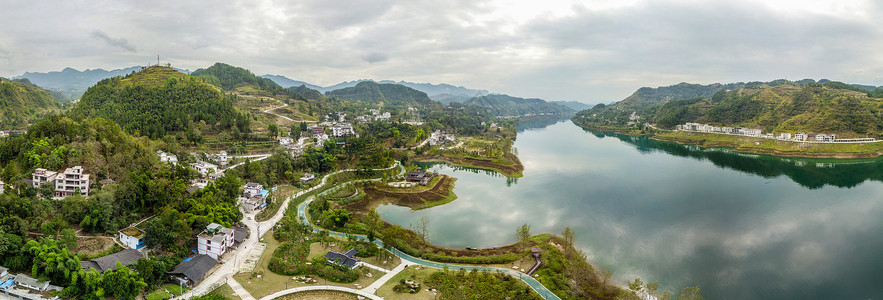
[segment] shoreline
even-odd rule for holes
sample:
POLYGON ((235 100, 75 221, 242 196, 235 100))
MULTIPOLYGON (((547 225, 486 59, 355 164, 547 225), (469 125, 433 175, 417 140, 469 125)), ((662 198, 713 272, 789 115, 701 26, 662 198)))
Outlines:
POLYGON ((877 143, 809 143, 775 140, 745 136, 708 133, 700 132, 666 131, 662 133, 650 133, 638 134, 624 131, 620 128, 602 128, 584 125, 574 122, 576 126, 588 130, 607 132, 631 136, 648 136, 652 140, 675 143, 685 145, 694 145, 704 148, 729 148, 734 152, 774 156, 779 157, 804 158, 853 159, 859 159, 878 158, 883 156, 883 144, 877 143), (845 148, 852 151, 836 151, 837 148, 845 148))

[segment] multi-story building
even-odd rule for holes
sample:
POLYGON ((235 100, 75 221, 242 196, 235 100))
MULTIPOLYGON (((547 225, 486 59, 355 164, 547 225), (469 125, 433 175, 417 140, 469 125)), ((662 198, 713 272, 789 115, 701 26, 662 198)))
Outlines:
POLYGON ((346 124, 339 124, 337 125, 332 127, 332 136, 337 137, 341 137, 347 135, 355 135, 358 137, 355 133, 353 129, 352 125, 346 124))
POLYGON ((292 157, 298 157, 302 155, 304 150, 303 145, 299 144, 292 144, 286 147, 287 150, 292 157))
POLYGON ((32 183, 34 188, 38 188, 41 185, 45 183, 53 183, 57 175, 57 172, 52 171, 42 168, 37 168, 32 175, 32 183))
POLYGON ((146 236, 146 233, 142 230, 135 227, 129 227, 119 231, 119 239, 121 243, 122 243, 131 249, 140 249, 145 247, 144 237, 146 236))
POLYGON ((234 229, 226 228, 219 224, 215 223, 212 223, 207 226, 205 230, 198 235, 198 254, 202 254, 207 255, 217 260, 234 244, 234 229))
POLYGON ((65 197, 73 195, 78 189, 81 195, 87 196, 89 191, 89 175, 83 173, 83 169, 82 166, 76 166, 71 168, 67 168, 63 173, 57 174, 55 182, 55 197, 65 197))
POLYGON ((311 128, 311 132, 316 135, 318 135, 324 133, 324 128, 320 126, 315 126, 311 128))
POLYGON ((1 179, 0 181, 0 194, 3 194, 4 192, 4 185, 5 185, 3 181, 1 179))
POLYGON ((807 139, 807 137, 806 133, 800 132, 801 133, 796 133, 794 136, 794 140, 797 141, 805 142, 807 139))

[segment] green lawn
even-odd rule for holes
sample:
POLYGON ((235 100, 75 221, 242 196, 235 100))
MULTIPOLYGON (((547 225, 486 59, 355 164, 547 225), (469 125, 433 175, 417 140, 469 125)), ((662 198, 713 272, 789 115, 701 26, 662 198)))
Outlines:
POLYGON ((227 299, 231 299, 238 300, 242 298, 236 295, 235 295, 233 290, 229 285, 225 284, 224 284, 212 292, 213 293, 221 294, 222 295, 227 299))
POLYGON ((397 274, 383 285, 378 290, 375 294, 386 299, 394 300, 427 299, 434 299, 434 294, 427 291, 425 287, 424 280, 431 274, 440 270, 437 269, 427 268, 422 268, 417 271, 415 267, 409 267, 397 274), (412 280, 420 283, 423 288, 417 293, 413 294, 407 293, 397 293, 392 290, 393 287, 399 283, 401 279, 412 280))

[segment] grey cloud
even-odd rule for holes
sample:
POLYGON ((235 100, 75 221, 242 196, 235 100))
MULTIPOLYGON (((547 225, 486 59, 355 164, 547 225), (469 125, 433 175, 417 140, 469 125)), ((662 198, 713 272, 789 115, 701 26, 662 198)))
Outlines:
POLYGON ((363 60, 367 62, 372 63, 386 61, 388 58, 388 56, 382 53, 374 52, 372 52, 362 57, 363 60))
POLYGON ((121 48, 127 50, 131 52, 137 52, 136 47, 130 44, 127 39, 123 38, 113 38, 109 36, 102 31, 98 30, 92 31, 92 37, 98 38, 105 41, 108 45, 121 48))

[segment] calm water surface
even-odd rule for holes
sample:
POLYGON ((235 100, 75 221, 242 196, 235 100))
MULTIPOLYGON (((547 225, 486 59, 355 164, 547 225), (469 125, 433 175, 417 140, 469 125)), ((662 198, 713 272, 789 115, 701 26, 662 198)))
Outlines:
POLYGON ((644 282, 657 281, 664 287, 674 290, 700 284, 707 299, 883 299, 883 199, 883 160, 807 160, 740 154, 720 149, 702 149, 640 138, 588 132, 568 122, 537 121, 523 124, 515 145, 525 167, 524 177, 513 181, 494 173, 435 165, 432 169, 458 178, 455 191, 459 198, 450 204, 416 212, 387 204, 378 209, 384 219, 406 227, 424 215, 430 216, 431 242, 450 247, 482 247, 513 243, 517 225, 529 223, 533 233, 560 232, 568 225, 575 230, 578 246, 586 252, 594 265, 609 268, 621 283, 639 276, 644 282))

